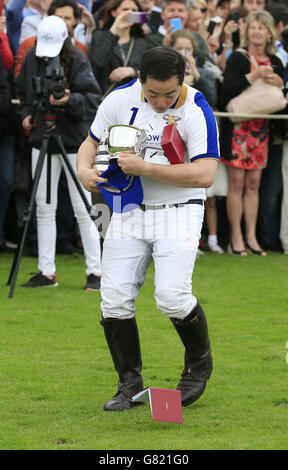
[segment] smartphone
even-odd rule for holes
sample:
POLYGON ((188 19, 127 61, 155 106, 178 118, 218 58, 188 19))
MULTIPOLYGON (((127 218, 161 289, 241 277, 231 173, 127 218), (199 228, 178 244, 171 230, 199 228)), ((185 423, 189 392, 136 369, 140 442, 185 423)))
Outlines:
POLYGON ((128 16, 128 22, 132 23, 143 24, 148 23, 149 17, 149 12, 130 12, 128 16))
POLYGON ((209 35, 213 35, 214 29, 216 25, 216 23, 214 21, 210 20, 207 28, 207 33, 208 31, 209 35))
POLYGON ((172 25, 173 26, 172 31, 174 31, 182 29, 182 22, 180 18, 172 18, 170 21, 170 25, 172 25))
MULTIPOLYGON (((240 35, 239 28, 238 30, 232 33, 232 38, 233 48, 235 49, 239 47, 240 43, 240 35)), ((229 21, 233 21, 238 24, 241 17, 241 15, 239 11, 237 10, 235 11, 233 11, 229 16, 229 21)))
POLYGON ((213 34, 215 26, 220 23, 222 22, 222 18, 217 16, 211 18, 208 25, 207 30, 207 32, 211 35, 213 34))
POLYGON ((240 18, 241 18, 241 16, 240 12, 236 10, 237 11, 234 11, 230 14, 228 19, 230 20, 228 21, 233 21, 237 23, 238 23, 240 18))
POLYGON ((1 0, 0 3, 0 16, 2 16, 3 6, 3 1, 1 0))

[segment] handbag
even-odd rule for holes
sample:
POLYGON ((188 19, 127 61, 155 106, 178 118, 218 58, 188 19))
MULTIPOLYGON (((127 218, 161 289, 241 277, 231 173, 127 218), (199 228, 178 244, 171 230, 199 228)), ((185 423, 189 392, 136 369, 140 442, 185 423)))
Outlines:
MULTIPOLYGON (((287 102, 281 89, 273 85, 265 83, 263 79, 261 78, 255 80, 250 86, 237 96, 230 100, 225 109, 230 113, 237 114, 270 114, 285 109, 287 105, 287 102)), ((258 68, 258 64, 254 57, 250 57, 244 49, 246 58, 252 63, 255 68, 258 68)), ((235 117, 228 118, 234 123, 241 122, 252 118, 235 117)), ((237 51, 243 53, 243 50, 237 48, 237 51)))

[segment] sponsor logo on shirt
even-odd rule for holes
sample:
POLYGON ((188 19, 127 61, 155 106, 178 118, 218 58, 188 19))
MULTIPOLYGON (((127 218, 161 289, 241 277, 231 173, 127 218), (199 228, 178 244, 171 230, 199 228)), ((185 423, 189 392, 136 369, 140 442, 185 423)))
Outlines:
POLYGON ((177 121, 181 120, 181 117, 169 114, 164 114, 163 119, 167 121, 169 125, 170 124, 175 124, 176 127, 177 125, 177 121))

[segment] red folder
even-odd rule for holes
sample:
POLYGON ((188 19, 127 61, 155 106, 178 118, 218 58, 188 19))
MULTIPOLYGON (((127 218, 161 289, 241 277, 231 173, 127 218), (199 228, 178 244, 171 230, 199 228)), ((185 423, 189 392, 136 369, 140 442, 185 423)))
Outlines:
POLYGON ((185 162, 185 156, 186 148, 185 144, 180 135, 174 123, 173 123, 164 127, 162 135, 161 144, 162 148, 164 151, 166 156, 171 164, 180 164, 185 162))
POLYGON ((165 421, 179 423, 183 423, 182 407, 181 398, 181 392, 178 390, 150 387, 135 395, 132 398, 133 401, 141 402, 145 402, 149 400, 152 415, 152 419, 158 421, 165 421))

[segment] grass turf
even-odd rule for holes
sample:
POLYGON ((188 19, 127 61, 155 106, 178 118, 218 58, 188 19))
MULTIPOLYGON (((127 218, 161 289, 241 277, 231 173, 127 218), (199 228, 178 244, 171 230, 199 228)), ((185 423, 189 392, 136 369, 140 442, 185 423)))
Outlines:
MULTIPOLYGON (((23 289, 19 286, 37 266, 37 260, 27 257, 22 258, 13 299, 8 299, 9 288, 6 284, 12 262, 11 255, 1 253, 0 262, 1 295, 0 362, 0 448, 8 450, 71 450, 134 450, 271 449, 276 450, 287 449, 287 424, 288 404, 287 389, 288 367, 288 256, 271 253, 265 258, 250 256, 245 258, 207 253, 197 260, 193 277, 193 290, 204 308, 208 321, 214 361, 214 370, 205 392, 196 403, 183 409, 184 425, 152 421, 149 405, 134 408, 126 412, 104 412, 102 404, 116 392, 117 380, 99 321, 100 317, 100 294, 96 292, 85 293, 84 260, 82 256, 56 256, 59 288, 23 289)), ((136 303, 143 359, 143 374, 145 386, 174 388, 180 376, 183 364, 183 348, 171 323, 156 309, 153 294, 153 266, 151 266, 136 303)))

